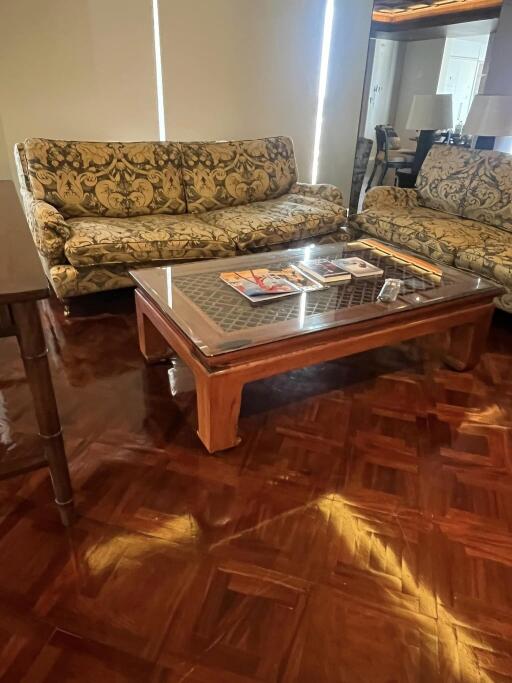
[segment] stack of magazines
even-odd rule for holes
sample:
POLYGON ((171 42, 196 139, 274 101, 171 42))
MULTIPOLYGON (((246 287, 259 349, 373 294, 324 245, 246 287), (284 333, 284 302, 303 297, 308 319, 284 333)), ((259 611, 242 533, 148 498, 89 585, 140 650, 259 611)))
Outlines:
POLYGON ((380 268, 358 257, 332 259, 320 258, 299 262, 300 269, 313 277, 323 284, 334 283, 338 283, 352 279, 369 278, 382 276, 384 271, 380 268))
POLYGON ((317 258, 289 265, 278 270, 264 268, 242 271, 224 272, 219 275, 221 279, 253 304, 263 303, 298 294, 302 292, 309 292, 322 289, 331 284, 341 284, 355 279, 379 277, 383 275, 383 270, 372 264, 357 257, 335 259, 317 258))

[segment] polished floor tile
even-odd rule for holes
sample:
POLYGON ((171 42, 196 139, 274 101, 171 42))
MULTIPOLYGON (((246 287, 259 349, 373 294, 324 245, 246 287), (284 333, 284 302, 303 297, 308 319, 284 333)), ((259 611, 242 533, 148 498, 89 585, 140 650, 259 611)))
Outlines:
MULTIPOLYGON (((9 683, 98 682, 211 683, 512 683, 512 326, 507 315, 496 315, 487 350, 475 372, 458 374, 441 366, 438 338, 386 348, 250 384, 244 390, 240 427, 242 444, 216 457, 206 453, 197 437, 194 386, 189 372, 179 363, 146 367, 138 350, 131 294, 121 293, 89 314, 65 320, 57 302, 44 303, 43 315, 76 498, 77 522, 67 531, 60 525, 45 470, 0 482, 0 680, 9 683)), ((0 458, 26 454, 39 447, 27 384, 14 339, 1 339, 0 458)))

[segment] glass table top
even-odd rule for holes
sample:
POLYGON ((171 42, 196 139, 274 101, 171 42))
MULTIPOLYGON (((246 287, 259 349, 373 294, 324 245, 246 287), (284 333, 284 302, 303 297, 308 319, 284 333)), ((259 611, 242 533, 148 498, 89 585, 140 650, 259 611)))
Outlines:
POLYGON ((500 289, 496 284, 475 275, 429 261, 411 253, 373 239, 346 243, 318 245, 239 257, 133 270, 131 274, 137 285, 187 336, 204 355, 212 356, 367 320, 483 293, 499 293, 500 289), (334 284, 319 290, 300 293, 268 303, 253 304, 219 278, 221 272, 268 268, 273 270, 315 258, 340 258, 349 256, 357 256, 383 269, 382 276, 334 284), (394 303, 384 303, 376 300, 386 277, 402 280, 401 294, 394 303))

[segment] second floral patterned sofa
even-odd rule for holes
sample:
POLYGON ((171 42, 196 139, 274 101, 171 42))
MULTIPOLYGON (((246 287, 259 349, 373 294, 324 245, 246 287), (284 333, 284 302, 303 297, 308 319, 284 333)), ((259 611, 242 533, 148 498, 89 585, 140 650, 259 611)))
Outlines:
POLYGON ((183 260, 224 257, 255 251, 297 245, 305 241, 347 241, 346 213, 340 191, 332 185, 310 185, 298 182, 292 142, 287 136, 256 140, 208 143, 142 142, 125 143, 68 141, 33 138, 15 146, 15 152, 25 212, 47 275, 58 297, 63 300, 89 293, 132 286, 127 269, 183 260))
POLYGON ((422 166, 415 189, 409 189, 385 186, 372 188, 366 195, 362 211, 352 221, 352 225, 357 229, 453 266, 469 270, 493 280, 505 287, 507 292, 496 300, 497 306, 512 313, 512 155, 494 151, 474 150, 443 145, 434 145, 422 166))

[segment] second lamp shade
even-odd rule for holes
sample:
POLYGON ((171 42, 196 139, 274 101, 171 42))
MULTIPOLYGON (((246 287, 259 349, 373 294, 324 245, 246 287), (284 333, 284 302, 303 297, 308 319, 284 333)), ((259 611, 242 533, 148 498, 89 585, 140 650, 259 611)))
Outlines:
POLYGON ((453 106, 451 94, 436 94, 432 95, 414 95, 406 125, 406 129, 411 130, 433 130, 448 129, 453 127, 453 106))

